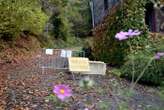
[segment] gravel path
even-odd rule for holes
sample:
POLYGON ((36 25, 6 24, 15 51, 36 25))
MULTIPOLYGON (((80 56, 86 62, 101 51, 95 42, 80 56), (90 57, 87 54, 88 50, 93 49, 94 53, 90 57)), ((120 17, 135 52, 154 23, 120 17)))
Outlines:
POLYGON ((7 87, 3 95, 5 100, 4 107, 0 107, 0 110, 57 110, 84 110, 85 108, 89 108, 89 110, 119 110, 119 106, 121 110, 162 110, 164 107, 164 101, 158 96, 153 88, 146 87, 141 85, 137 85, 133 94, 128 97, 127 98, 128 88, 131 85, 126 80, 120 79, 111 75, 105 76, 100 76, 96 75, 90 76, 95 82, 95 86, 87 90, 81 89, 78 84, 78 81, 86 75, 75 75, 75 80, 73 80, 72 75, 68 73, 64 72, 59 72, 49 69, 44 72, 39 68, 38 63, 38 58, 37 56, 27 61, 22 62, 22 64, 16 65, 11 68, 7 70, 7 87), (65 107, 60 108, 58 104, 51 101, 46 98, 52 94, 52 89, 55 84, 62 84, 60 83, 69 84, 74 92, 73 96, 67 103, 63 105, 65 107), (128 108, 126 109, 121 109, 121 107, 128 108))

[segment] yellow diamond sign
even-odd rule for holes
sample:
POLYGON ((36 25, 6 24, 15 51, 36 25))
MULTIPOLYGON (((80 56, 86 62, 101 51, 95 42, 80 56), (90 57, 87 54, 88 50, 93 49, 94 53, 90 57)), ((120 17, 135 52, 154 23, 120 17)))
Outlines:
POLYGON ((74 57, 70 57, 69 59, 68 57, 69 67, 69 71, 74 72, 89 72, 90 70, 89 63, 89 59, 88 58, 74 57))

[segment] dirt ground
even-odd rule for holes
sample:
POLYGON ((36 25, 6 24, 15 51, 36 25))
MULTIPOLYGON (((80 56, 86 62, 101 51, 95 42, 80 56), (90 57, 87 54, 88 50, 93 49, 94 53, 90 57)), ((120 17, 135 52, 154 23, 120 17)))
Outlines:
POLYGON ((119 104, 126 105, 123 103, 127 103, 127 109, 132 110, 162 110, 164 107, 164 100, 159 97, 156 93, 157 90, 155 88, 139 85, 135 86, 135 90, 133 95, 127 98, 126 95, 126 91, 130 85, 128 81, 121 79, 109 74, 105 76, 95 75, 89 75, 95 81, 95 85, 89 89, 85 90, 79 87, 79 80, 85 77, 87 75, 80 75, 78 74, 74 75, 75 79, 74 81, 72 74, 66 72, 56 71, 52 69, 48 69, 43 72, 39 65, 40 53, 38 52, 37 54, 33 54, 33 56, 28 58, 21 59, 16 62, 5 64, 1 64, 0 75, 0 110, 84 110, 85 108, 89 108, 89 110, 119 110, 119 104), (57 84, 66 84, 70 85, 73 91, 73 95, 70 100, 63 105, 63 108, 60 108, 58 104, 46 99, 52 92, 53 86, 57 84), (102 109, 101 102, 106 103, 107 107, 102 109))

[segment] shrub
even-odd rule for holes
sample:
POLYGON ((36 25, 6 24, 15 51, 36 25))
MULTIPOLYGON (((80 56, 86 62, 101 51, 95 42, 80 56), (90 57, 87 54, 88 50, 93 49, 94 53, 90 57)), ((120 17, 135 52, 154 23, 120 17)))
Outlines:
POLYGON ((149 34, 151 35, 149 39, 149 43, 150 42, 146 49, 148 50, 146 51, 153 52, 157 52, 164 51, 164 44, 163 46, 164 42, 164 35, 155 33, 156 34, 149 34))
MULTIPOLYGON (((101 32, 104 34, 100 35, 96 35, 95 42, 93 48, 94 56, 97 60, 101 60, 111 64, 114 65, 121 65, 126 61, 125 59, 128 53, 129 53, 129 49, 130 47, 128 46, 126 41, 124 42, 120 42, 114 38, 116 34, 122 30, 122 31, 126 31, 129 29, 137 29, 143 32, 142 33, 139 37, 136 37, 132 39, 130 39, 130 42, 132 46, 133 50, 135 50, 135 51, 144 49, 147 44, 148 44, 147 39, 148 35, 148 31, 146 26, 144 22, 145 15, 144 13, 146 1, 144 0, 135 0, 137 1, 131 0, 126 0, 119 7, 121 7, 122 8, 117 8, 117 12, 112 15, 108 16, 107 25, 108 23, 107 28, 105 32, 101 32)), ((98 34, 100 33, 99 31, 98 34)))
POLYGON ((12 40, 16 38, 20 33, 20 32, 24 31, 28 31, 36 34, 40 34, 42 31, 45 23, 47 19, 47 16, 42 12, 41 7, 38 0, 2 0, 0 2, 0 37, 1 39, 12 40))
MULTIPOLYGON (((122 77, 126 77, 128 79, 132 79, 132 75, 133 69, 134 69, 134 79, 136 80, 142 72, 143 70, 146 66, 148 62, 149 62, 153 55, 148 54, 150 53, 145 53, 145 52, 143 53, 139 53, 135 55, 133 56, 135 57, 129 57, 129 59, 121 68, 121 75, 122 77), (134 64, 134 68, 133 67, 134 64)), ((164 78, 164 58, 159 59, 161 60, 154 60, 156 59, 152 60, 152 61, 148 67, 145 71, 143 75, 139 81, 141 83, 151 84, 158 85, 162 84, 162 82, 164 78)))

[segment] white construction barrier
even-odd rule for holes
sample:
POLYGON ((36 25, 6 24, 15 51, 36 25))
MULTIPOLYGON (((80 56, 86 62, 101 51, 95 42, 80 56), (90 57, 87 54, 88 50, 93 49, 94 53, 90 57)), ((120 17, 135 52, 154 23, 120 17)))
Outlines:
POLYGON ((89 72, 90 70, 89 63, 89 59, 88 58, 76 57, 70 57, 68 58, 69 70, 70 72, 74 73, 89 72))
POLYGON ((104 62, 98 61, 89 61, 90 69, 90 71, 88 72, 82 72, 82 74, 94 74, 105 75, 106 73, 106 64, 104 62))
POLYGON ((91 74, 95 74, 104 75, 106 74, 106 64, 104 62, 98 61, 89 61, 89 59, 84 57, 85 55, 85 53, 81 51, 82 52, 78 51, 67 50, 59 49, 43 49, 43 50, 40 57, 39 58, 39 67, 43 70, 43 74, 47 69, 61 70, 65 70, 68 71, 72 73, 91 74), (83 57, 80 57, 81 56, 83 57))
POLYGON ((57 70, 55 69, 60 70, 60 69, 63 70, 68 69, 68 58, 71 57, 77 57, 79 56, 84 57, 85 55, 86 54, 82 51, 78 51, 65 49, 43 49, 39 58, 39 67, 43 69, 43 68, 46 69, 53 69, 57 70))

